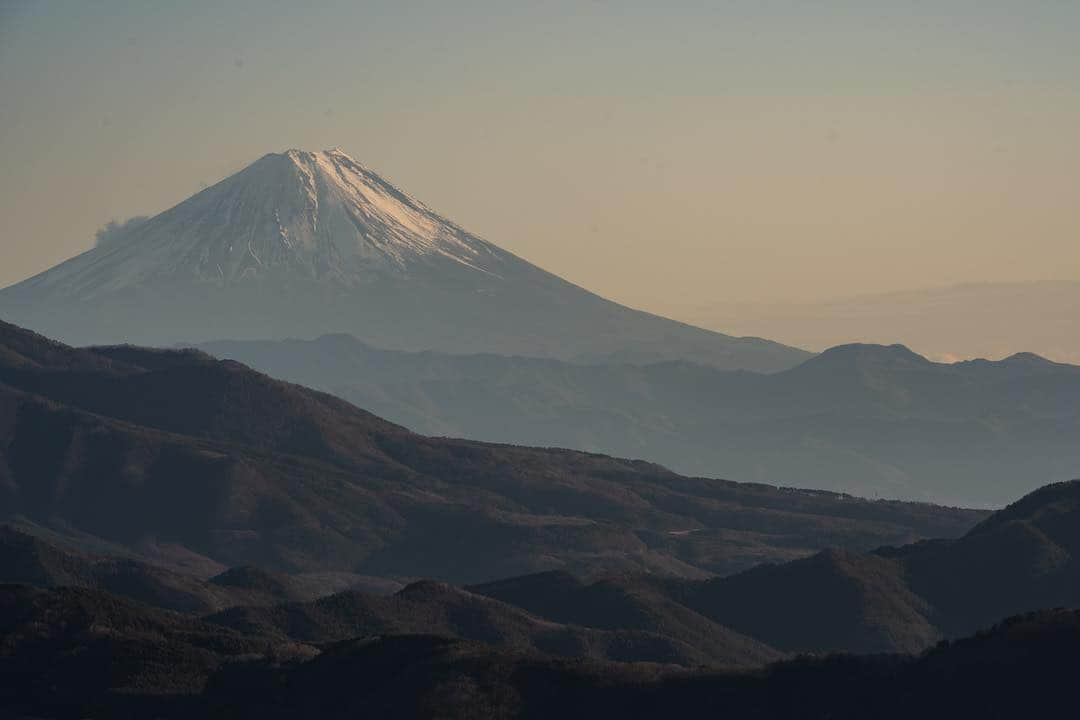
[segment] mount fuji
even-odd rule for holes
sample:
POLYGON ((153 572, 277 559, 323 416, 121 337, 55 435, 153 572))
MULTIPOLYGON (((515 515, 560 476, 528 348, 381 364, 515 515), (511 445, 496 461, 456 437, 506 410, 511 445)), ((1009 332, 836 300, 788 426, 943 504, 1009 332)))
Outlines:
POLYGON ((75 344, 128 343, 157 344, 228 339, 313 338, 326 333, 348 333, 385 348, 460 353, 487 352, 589 362, 612 361, 638 363, 683 359, 722 368, 771 372, 793 367, 810 353, 758 338, 736 338, 634 310, 602 298, 537 267, 455 225, 337 149, 319 152, 291 150, 267 156, 155 217, 126 224, 94 248, 0 292, 0 316, 75 344))

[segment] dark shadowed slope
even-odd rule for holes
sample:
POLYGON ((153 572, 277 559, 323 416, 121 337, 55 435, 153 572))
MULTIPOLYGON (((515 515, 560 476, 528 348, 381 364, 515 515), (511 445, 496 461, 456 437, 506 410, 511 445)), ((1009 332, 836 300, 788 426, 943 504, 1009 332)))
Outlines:
POLYGON ((254 606, 312 599, 351 587, 374 590, 387 585, 385 581, 342 573, 338 574, 286 575, 248 566, 234 567, 208 578, 200 577, 178 568, 171 568, 148 562, 131 552, 122 555, 102 554, 58 546, 18 526, 0 524, 0 583, 14 583, 45 587, 81 587, 98 589, 165 609, 202 614, 240 605, 254 606))
POLYGON ((160 608, 202 615, 214 613, 209 622, 260 636, 318 644, 374 635, 431 634, 482 641, 494 647, 535 651, 559 656, 686 665, 752 666, 779 659, 780 654, 763 644, 694 615, 696 622, 685 623, 682 618, 694 614, 671 602, 649 609, 646 614, 621 612, 617 603, 601 597, 567 598, 579 608, 605 613, 606 621, 600 628, 585 613, 582 625, 537 618, 518 607, 440 583, 421 580, 388 597, 350 590, 334 594, 320 578, 281 575, 249 566, 232 568, 206 580, 130 558, 94 555, 64 550, 13 526, 0 526, 0 583, 17 583, 47 588, 68 587, 100 590, 160 608))
POLYGON ((649 576, 612 576, 589 582, 552 572, 494 582, 470 588, 475 592, 515 604, 541 617, 593 627, 661 628, 665 634, 704 641, 715 635, 715 628, 731 629, 788 652, 919 652, 941 639, 944 633, 927 619, 929 604, 905 585, 901 575, 882 558, 843 551, 826 551, 815 556, 779 565, 764 565, 721 580, 675 581, 649 576))
POLYGON ((866 496, 910 498, 997 507, 1045 482, 1069 479, 1080 473, 1080 368, 1022 354, 996 362, 933 363, 900 346, 851 345, 834 348, 789 371, 768 375, 724 371, 682 362, 647 365, 578 365, 552 360, 492 355, 461 356, 379 350, 352 337, 337 334, 310 341, 222 341, 199 346, 215 356, 237 360, 271 375, 328 391, 419 432, 491 441, 552 445, 647 459, 686 473, 843 491, 866 496))
POLYGON ((1080 648, 1080 615, 1074 611, 1058 611, 1016 618, 978 636, 939 648, 921 657, 893 656, 808 659, 776 665, 761 673, 655 671, 649 668, 544 661, 533 657, 488 651, 466 643, 419 637, 341 644, 284 677, 254 672, 222 673, 211 694, 216 703, 239 697, 258 697, 267 717, 311 716, 348 717, 353 713, 374 711, 381 717, 442 716, 455 717, 609 717, 632 718, 679 717, 793 718, 865 718, 1056 717, 1072 706, 1071 678, 1073 657, 1080 648), (346 690, 347 677, 367 680, 346 690))
POLYGON ((1005 616, 1042 608, 1080 606, 1080 481, 1070 481, 1041 488, 992 516, 961 538, 952 540, 927 541, 893 551, 884 548, 878 554, 896 557, 906 568, 910 586, 933 603, 936 621, 951 637, 968 634, 1005 616))
POLYGON ((1 325, 0 346, 46 348, 62 357, 51 364, 0 363, 0 506, 4 513, 131 547, 146 542, 176 546, 226 566, 253 564, 285 572, 336 571, 474 582, 561 567, 583 571, 633 569, 688 576, 731 572, 763 560, 795 557, 829 545, 863 548, 960 533, 982 518, 982 513, 920 504, 864 501, 832 494, 682 477, 654 465, 582 453, 426 438, 389 423, 336 398, 262 376, 234 362, 218 362, 202 354, 117 348, 90 352, 67 349, 9 325, 1 325), (69 367, 89 356, 106 368, 69 367))
POLYGON ((791 651, 806 652, 920 652, 942 638, 942 631, 933 624, 932 605, 906 586, 902 565, 878 556, 830 550, 814 556, 782 565, 765 565, 717 582, 707 582, 675 592, 688 606, 718 622, 791 651))
POLYGON ((1046 488, 990 518, 962 539, 928 541, 866 554, 835 549, 781 565, 766 564, 726 578, 699 581, 621 574, 587 580, 556 571, 496 581, 462 590, 430 581, 416 582, 392 597, 346 592, 312 601, 295 601, 307 588, 294 579, 251 568, 234 568, 206 582, 129 560, 87 559, 65 554, 35 538, 9 530, 1 557, 6 579, 43 585, 95 586, 160 606, 205 612, 216 607, 236 606, 212 620, 244 632, 320 644, 367 635, 427 633, 484 641, 498 647, 535 650, 564 656, 697 664, 752 664, 768 658, 766 645, 790 652, 920 652, 942 639, 960 637, 1015 613, 1056 606, 1080 606, 1080 574, 1072 559, 1079 482, 1046 488))
POLYGON ((974 637, 939 646, 921 657, 899 656, 808 658, 751 672, 681 669, 580 660, 569 661, 462 640, 424 636, 400 636, 351 640, 317 649, 237 632, 87 590, 44 590, 3 586, 0 595, 0 711, 31 717, 287 718, 372 716, 381 718, 602 717, 877 718, 1056 717, 1071 706, 1075 655, 1080 649, 1080 619, 1076 611, 1050 611, 1012 619, 974 637))
POLYGON ((96 590, 84 588, 45 589, 6 585, 0 589, 0 709, 15 710, 26 703, 32 705, 35 714, 84 717, 117 714, 144 718, 150 711, 143 707, 146 697, 171 696, 178 698, 178 712, 190 711, 184 697, 203 691, 207 678, 230 658, 269 656, 279 658, 312 656, 312 649, 236 633, 182 614, 157 609, 96 590))
POLYGON ((654 577, 619 575, 588 581, 558 571, 507 579, 472 587, 471 591, 521 607, 539 616, 560 622, 608 630, 633 630, 662 634, 703 650, 711 657, 721 658, 731 653, 731 647, 740 647, 739 638, 743 637, 687 607, 654 577))
POLYGON ((761 566, 733 576, 698 582, 667 582, 662 585, 675 599, 714 621, 786 651, 920 651, 940 639, 964 636, 1013 614, 1054 607, 1080 607, 1080 565, 1077 527, 1080 523, 1080 480, 1045 487, 992 516, 960 539, 924 541, 898 548, 882 548, 870 554, 832 550, 785 564, 761 566))
POLYGON ((25 326, 77 343, 135 342, 161 344, 229 338, 313 337, 330 332, 351 332, 390 347, 466 352, 481 350, 573 360, 615 358, 633 363, 683 358, 721 367, 773 371, 793 366, 810 353, 757 338, 735 338, 624 307, 567 282, 461 229, 338 150, 319 152, 292 151, 266 155, 243 170, 166 211, 128 228, 120 240, 92 249, 34 277, 0 291, 0 314, 25 326))
POLYGON ((764 564, 727 577, 702 580, 685 580, 645 576, 613 575, 589 581, 554 571, 477 585, 470 590, 519 606, 541 617, 598 628, 616 627, 656 630, 681 638, 709 638, 714 627, 729 628, 787 652, 921 652, 942 639, 962 637, 1015 614, 1056 607, 1080 607, 1080 566, 1075 559, 1080 548, 1080 481, 1047 486, 994 514, 961 538, 922 541, 901 547, 884 547, 869 553, 832 549, 782 564, 764 564))
MULTIPOLYGON (((15 681, 0 685, 0 708, 40 717, 126 716, 183 717, 347 717, 360 712, 386 717, 707 716, 766 718, 959 717, 1046 717, 1065 702, 1080 634, 1076 611, 1055 610, 1015 617, 975 636, 934 644, 938 638, 967 635, 957 625, 1013 607, 1079 603, 1071 560, 1079 482, 1047 487, 991 517, 960 539, 928 541, 868 554, 838 551, 703 582, 618 574, 590 582, 558 571, 510 579, 462 590, 429 581, 414 583, 390 598, 347 592, 312 601, 233 608, 201 620, 152 608, 88 588, 37 589, 0 586, 0 676, 15 681), (922 654, 806 657, 747 672, 694 666, 753 665, 777 656, 764 639, 791 650, 926 651, 922 654), (644 660, 683 666, 614 662, 644 660)), ((51 581, 81 582, 87 570, 35 543, 36 568, 51 581)), ((238 569, 214 579, 219 586, 280 590, 283 582, 254 569, 238 569)))
POLYGON ((438 583, 423 581, 410 585, 393 596, 384 597, 348 592, 310 602, 264 607, 232 608, 208 619, 213 622, 245 632, 308 643, 323 643, 359 637, 410 634, 430 634, 479 641, 494 647, 532 651, 559 656, 633 662, 649 662, 684 665, 753 666, 779 659, 780 654, 759 642, 720 627, 712 627, 709 635, 695 637, 666 632, 667 628, 645 628, 616 623, 605 630, 539 619, 512 605, 438 583))

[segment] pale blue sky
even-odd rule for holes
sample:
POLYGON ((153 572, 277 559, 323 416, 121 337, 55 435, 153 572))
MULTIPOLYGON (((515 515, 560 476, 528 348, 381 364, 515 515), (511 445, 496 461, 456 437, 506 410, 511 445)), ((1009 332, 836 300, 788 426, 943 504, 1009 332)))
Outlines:
POLYGON ((264 154, 292 147, 341 147, 457 222, 556 272, 624 302, 659 310, 731 299, 798 299, 986 280, 1080 279, 1080 221, 1075 205, 1080 176, 1080 3, 1070 0, 894 2, 863 0, 696 2, 322 2, 314 10, 293 2, 0 2, 0 286, 16 281, 88 247, 95 229, 109 219, 158 212, 264 154))

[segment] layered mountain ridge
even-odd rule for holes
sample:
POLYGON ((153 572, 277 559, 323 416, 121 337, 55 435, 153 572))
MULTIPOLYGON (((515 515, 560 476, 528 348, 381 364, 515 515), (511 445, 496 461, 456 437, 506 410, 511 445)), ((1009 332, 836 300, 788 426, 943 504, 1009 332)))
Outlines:
MULTIPOLYGON (((0 712, 32 717, 279 717, 347 715, 501 717, 620 713, 628 717, 726 712, 755 717, 959 716, 966 712, 1046 715, 1064 702, 1080 625, 1075 611, 1048 610, 1011 619, 968 639, 954 640, 1012 614, 1079 603, 1080 481, 1048 486, 989 516, 981 512, 680 476, 652 464, 561 450, 504 446, 420 436, 329 395, 280 381, 198 351, 115 347, 76 349, 0 322, 0 520, 0 582, 0 615, 0 712), (365 593, 351 584, 360 571, 383 577, 388 585, 365 593), (417 575, 478 584, 463 589, 427 580, 397 584, 417 575), (882 654, 793 658, 790 654, 838 652, 882 654), (178 567, 191 564, 216 570, 193 576, 178 567)), ((921 374, 934 368, 900 348, 848 347, 804 365, 826 395, 852 378, 895 397, 895 387, 879 388, 882 371, 921 374)), ((965 365, 963 371, 1039 384, 1057 370, 1035 357, 1018 357, 1003 363, 965 365)), ((900 396, 907 404, 937 407, 941 386, 911 383, 900 396)), ((1063 398, 1047 392, 1041 400, 1056 408, 1063 398)))
POLYGON ((1068 700, 1069 675, 1080 637, 1077 610, 1026 610, 1076 604, 1075 524, 1080 482, 1045 487, 992 516, 959 540, 929 541, 867 554, 833 550, 796 562, 753 569, 730 578, 696 581, 617 575, 589 582, 557 571, 461 589, 430 581, 415 582, 388 597, 348 591, 306 601, 273 598, 290 592, 288 582, 250 568, 233 569, 208 584, 243 593, 249 603, 209 614, 195 606, 185 614, 162 611, 160 601, 128 582, 107 591, 85 585, 77 570, 86 565, 32 538, 0 544, 0 580, 18 579, 36 586, 0 585, 3 612, 0 669, 12 682, 0 688, 0 708, 38 717, 109 715, 171 717, 297 716, 343 717, 360 711, 389 716, 509 717, 618 711, 628 717, 652 717, 664 712, 695 715, 718 710, 754 717, 911 717, 957 717, 976 709, 985 716, 1053 716, 1068 700), (1038 544, 1055 549, 1053 568, 1042 562, 1038 544), (43 578, 17 574, 33 567, 52 570, 43 578), (1034 544, 1024 536, 1024 528, 1040 532, 1034 544))
POLYGON ((285 572, 338 571, 366 575, 476 582, 540 570, 643 570, 694 577, 733 572, 763 560, 797 557, 834 544, 860 549, 964 532, 984 513, 912 503, 866 501, 846 496, 680 476, 654 464, 563 450, 496 445, 420 436, 332 396, 269 378, 232 361, 218 361, 203 353, 122 347, 76 350, 0 322, 0 488, 1 514, 135 548, 149 542, 226 565, 254 564, 285 572))
POLYGON ((678 361, 638 366, 612 363, 590 366, 535 358, 387 351, 342 334, 309 341, 222 341, 198 346, 216 357, 234 359, 271 375, 327 391, 422 433, 502 442, 552 445, 652 460, 682 473, 840 491, 857 495, 917 499, 950 504, 998 506, 1040 485, 1080 476, 1080 452, 1074 440, 1080 430, 1080 367, 1055 363, 1026 352, 999 361, 933 362, 902 346, 851 344, 830 349, 791 369, 771 374, 726 371, 678 361))

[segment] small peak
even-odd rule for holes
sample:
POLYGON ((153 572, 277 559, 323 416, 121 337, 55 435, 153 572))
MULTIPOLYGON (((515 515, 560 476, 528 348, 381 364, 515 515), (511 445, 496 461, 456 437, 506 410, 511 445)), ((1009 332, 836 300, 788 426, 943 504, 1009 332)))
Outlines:
POLYGON ((861 359, 871 359, 895 361, 908 361, 922 363, 931 362, 902 344, 883 345, 877 344, 853 343, 832 347, 819 354, 818 359, 835 359, 851 357, 861 359))
POLYGON ((825 353, 834 352, 867 352, 895 354, 907 354, 914 355, 916 354, 903 344, 897 343, 887 345, 874 343, 849 343, 835 346, 824 351, 825 353))
POLYGON ((322 151, 321 155, 331 162, 339 166, 342 166, 355 172, 369 173, 370 171, 364 164, 356 160, 339 147, 334 148, 322 151))
POLYGON ((1018 352, 998 360, 992 360, 981 358, 963 361, 957 365, 973 368, 1007 370, 1015 372, 1033 372, 1059 370, 1076 366, 1065 363, 1059 363, 1031 352, 1018 352))
POLYGON ((1052 361, 1040 355, 1030 352, 1019 352, 1002 359, 1000 362, 1004 364, 1019 366, 1047 366, 1057 364, 1052 361))
POLYGON ((283 153, 281 155, 295 162, 304 161, 308 161, 315 157, 317 153, 301 149, 293 148, 287 150, 283 153))
POLYGON ((353 158, 340 147, 337 146, 319 151, 306 150, 301 148, 291 148, 284 151, 282 155, 293 158, 323 156, 330 158, 334 158, 356 162, 353 158))
POLYGON ((898 370, 931 367, 934 363, 901 344, 884 345, 855 343, 836 346, 828 349, 789 371, 796 374, 821 373, 829 374, 848 373, 857 369, 868 370, 872 368, 898 370))
POLYGON ((298 148, 292 148, 279 152, 270 152, 263 156, 246 168, 241 173, 249 173, 258 169, 264 172, 278 172, 291 166, 296 167, 304 167, 309 165, 314 161, 316 154, 298 148))
POLYGON ((290 149, 279 155, 273 154, 269 157, 285 158, 306 172, 315 166, 334 167, 354 173, 365 174, 374 174, 362 163, 356 160, 338 146, 328 149, 313 151, 296 148, 290 149))
POLYGON ((1038 524, 1056 518, 1058 527, 1066 528, 1072 526, 1067 522, 1061 522, 1061 518, 1075 518, 1080 512, 1080 478, 1042 486, 1002 509, 992 514, 968 532, 969 536, 980 534, 994 528, 999 528, 1014 521, 1026 521, 1038 524))

